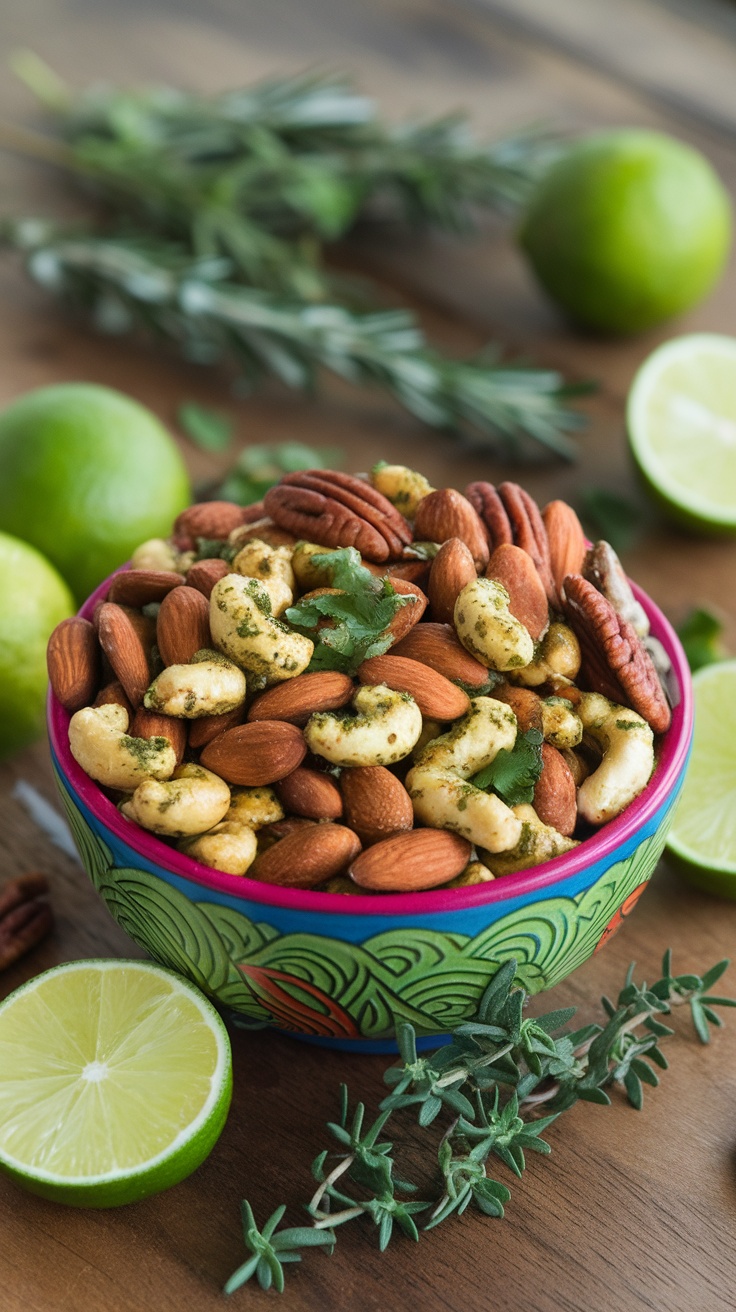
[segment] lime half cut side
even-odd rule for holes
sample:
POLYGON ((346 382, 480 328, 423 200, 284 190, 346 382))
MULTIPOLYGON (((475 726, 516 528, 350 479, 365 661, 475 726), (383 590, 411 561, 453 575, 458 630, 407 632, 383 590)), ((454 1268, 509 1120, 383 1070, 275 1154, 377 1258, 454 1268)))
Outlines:
POLYGON ((693 334, 673 339, 653 352, 639 369, 629 394, 627 406, 627 425, 632 452, 643 477, 658 497, 680 521, 702 531, 736 533, 736 338, 715 334, 693 334))
POLYGON ((669 851, 676 857, 683 874, 693 883, 709 891, 736 898, 736 660, 707 665, 693 676, 695 715, 693 748, 681 796, 667 842, 669 851))
POLYGON ((47 1198, 77 1206, 108 1207, 141 1199, 183 1180, 209 1155, 225 1124, 232 1091, 231 1053, 227 1030, 214 1008, 195 988, 171 972, 146 962, 82 961, 58 966, 24 985, 0 1004, 0 1167, 24 1187, 47 1198))

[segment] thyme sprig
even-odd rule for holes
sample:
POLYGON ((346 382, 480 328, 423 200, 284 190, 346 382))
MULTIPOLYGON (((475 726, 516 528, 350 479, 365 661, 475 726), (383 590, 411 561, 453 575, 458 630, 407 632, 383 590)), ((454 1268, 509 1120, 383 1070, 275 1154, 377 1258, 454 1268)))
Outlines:
MULTIPOLYGON (((723 1024, 715 1007, 736 1006, 736 1001, 710 992, 730 963, 722 960, 701 975, 673 975, 670 950, 663 957, 661 977, 651 985, 635 983, 632 964, 615 1003, 602 998, 605 1020, 570 1030, 576 1008, 557 1009, 536 1017, 524 1017, 527 993, 515 985, 517 962, 510 960, 501 965, 481 998, 475 1018, 456 1026, 447 1045, 426 1056, 417 1052, 415 1028, 404 1022, 396 1028, 401 1061, 387 1070, 383 1078, 392 1091, 381 1102, 378 1116, 366 1127, 364 1103, 359 1102, 350 1117, 347 1087, 341 1085, 339 1118, 327 1127, 338 1149, 321 1151, 311 1169, 319 1185, 307 1207, 313 1228, 283 1232, 281 1243, 295 1261, 297 1248, 319 1242, 313 1236, 328 1237, 325 1246, 332 1252, 338 1226, 366 1216, 378 1227, 379 1250, 386 1249, 397 1228, 413 1240, 472 1205, 484 1215, 501 1218, 512 1194, 507 1186, 488 1172, 500 1165, 520 1179, 526 1167, 526 1152, 551 1153, 543 1133, 579 1100, 609 1105, 612 1091, 621 1090, 635 1110, 642 1107, 644 1084, 655 1088, 668 1064, 659 1044, 675 1032, 661 1020, 679 1006, 688 1006, 699 1041, 709 1043, 711 1027, 723 1024), (416 1107, 419 1126, 427 1128, 445 1114, 436 1153, 438 1182, 431 1201, 401 1197, 416 1193, 416 1187, 396 1173, 392 1142, 381 1138, 392 1115, 416 1107), (414 1217, 428 1212, 420 1231, 414 1217)), ((231 1292, 254 1274, 283 1288, 283 1270, 277 1277, 272 1253, 264 1266, 265 1245, 285 1210, 280 1207, 259 1237, 247 1202, 243 1204, 246 1242, 253 1256, 229 1280, 224 1292, 231 1292)))
POLYGON ((489 446, 510 454, 530 439, 561 456, 572 457, 574 447, 567 433, 582 426, 582 417, 567 405, 568 398, 584 389, 566 386, 557 371, 502 364, 491 351, 472 360, 451 360, 430 349, 414 316, 405 309, 355 313, 341 304, 315 304, 282 297, 235 282, 226 259, 193 260, 182 248, 165 241, 64 232, 45 220, 8 220, 0 226, 0 242, 23 253, 30 277, 75 309, 86 313, 99 330, 116 335, 138 329, 171 346, 190 361, 234 364, 242 381, 251 387, 272 374, 291 388, 312 389, 322 368, 356 384, 374 383, 390 394, 415 416, 434 427, 460 432, 467 444, 489 446))

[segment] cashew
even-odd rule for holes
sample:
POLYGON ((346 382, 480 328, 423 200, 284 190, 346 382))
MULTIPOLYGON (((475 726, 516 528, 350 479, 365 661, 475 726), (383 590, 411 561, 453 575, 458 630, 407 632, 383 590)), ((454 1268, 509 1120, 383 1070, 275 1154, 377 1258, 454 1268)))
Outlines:
POLYGON ((291 561, 292 568, 298 588, 301 593, 330 584, 333 573, 328 569, 313 562, 315 556, 327 554, 333 549, 305 541, 300 541, 295 546, 291 561))
POLYGON ((419 738, 412 751, 412 758, 414 762, 418 761, 424 749, 428 744, 442 735, 443 731, 443 725, 438 721, 424 717, 421 732, 419 738))
POLYGON ((311 716, 303 731, 309 750, 342 767, 389 765, 406 757, 418 740, 422 727, 422 716, 414 700, 409 694, 395 691, 384 685, 359 687, 353 698, 354 716, 324 711, 311 716))
POLYGON ((542 863, 566 852, 578 845, 574 840, 565 837, 552 827, 546 825, 540 820, 532 806, 527 804, 520 804, 512 808, 515 817, 520 824, 521 833, 517 843, 512 849, 499 854, 486 853, 488 865, 496 877, 514 873, 542 863))
POLYGON ((268 787, 251 787, 239 789, 233 793, 230 805, 225 818, 229 822, 234 822, 248 826, 255 830, 261 827, 284 819, 285 812, 274 790, 268 787))
POLYGON ((463 872, 443 887, 451 888, 472 886, 495 879, 495 876, 488 867, 478 860, 470 862, 463 872))
POLYGON ((265 677, 269 685, 292 678, 306 670, 315 647, 311 640, 290 630, 280 621, 272 617, 270 599, 258 581, 232 572, 217 582, 212 591, 210 602, 210 626, 214 645, 250 674, 265 677))
POLYGON ((191 663, 170 665, 156 677, 144 696, 144 707, 164 715, 192 719, 228 713, 244 703, 246 695, 246 680, 242 670, 218 652, 203 649, 195 654, 191 663))
POLYGON ((542 730, 545 740, 558 748, 573 748, 580 743, 583 733, 582 722, 568 701, 562 697, 551 696, 542 700, 542 730))
POLYGON ((259 580, 263 590, 270 596, 272 615, 279 616, 292 604, 294 598, 295 578, 291 564, 292 550, 287 547, 273 547, 259 539, 252 539, 243 546, 233 561, 232 567, 234 572, 247 577, 259 580))
POLYGON ((512 848, 520 838, 521 826, 509 807, 495 794, 485 792, 469 782, 469 778, 494 760, 499 750, 513 748, 517 731, 516 717, 509 707, 493 698, 481 696, 471 700, 471 710, 446 733, 428 744, 416 764, 406 777, 405 786, 412 799, 416 818, 430 827, 453 830, 478 845, 495 852, 512 848))
POLYGON ((122 804, 120 809, 126 816, 152 832, 170 837, 182 838, 203 833, 222 821, 230 805, 230 788, 219 776, 198 765, 186 764, 175 770, 172 778, 167 783, 148 779, 138 786, 130 799, 122 804))
POLYGON ((555 621, 550 626, 541 642, 535 650, 533 658, 523 669, 515 670, 511 676, 514 682, 526 687, 535 687, 547 682, 556 688, 568 685, 578 674, 581 662, 581 656, 579 642, 574 632, 570 627, 559 621, 555 621))
POLYGON ((75 760, 88 775, 104 786, 121 791, 132 791, 143 781, 148 779, 165 780, 171 777, 176 767, 176 752, 166 737, 145 738, 130 737, 126 732, 129 722, 128 712, 116 702, 95 707, 82 708, 72 716, 69 726, 69 746, 75 760))
POLYGON ((235 875, 244 875, 254 861, 257 854, 257 840, 254 830, 248 825, 227 819, 217 824, 209 831, 196 837, 182 840, 178 845, 179 849, 200 862, 217 870, 235 875))
POLYGON ((131 560, 132 568, 137 569, 172 572, 178 570, 179 554, 171 542, 161 538, 153 538, 142 543, 134 550, 131 560))
POLYGON ((577 709, 585 730, 603 750, 603 759, 597 769, 584 780, 578 792, 578 809, 581 816, 592 824, 600 825, 619 815, 646 786, 654 767, 653 733, 646 721, 634 711, 611 702, 600 694, 582 693, 577 709))
POLYGON ((457 634, 464 647, 486 667, 500 671, 515 670, 529 664, 534 654, 534 643, 528 631, 509 611, 509 595, 503 585, 494 580, 480 577, 467 584, 460 593, 455 604, 454 621, 457 634))
POLYGON ((371 483, 380 492, 407 518, 413 519, 418 505, 421 500, 435 490, 425 477, 420 473, 402 465, 391 465, 381 461, 371 470, 371 483))

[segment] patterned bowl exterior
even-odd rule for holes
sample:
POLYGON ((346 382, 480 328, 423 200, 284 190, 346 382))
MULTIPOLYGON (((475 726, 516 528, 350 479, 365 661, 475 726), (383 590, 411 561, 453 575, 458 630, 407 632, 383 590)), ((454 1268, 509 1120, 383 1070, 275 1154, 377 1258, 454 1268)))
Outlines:
MULTIPOLYGON (((639 591, 655 633, 667 648, 681 692, 671 727, 660 746, 657 765, 648 787, 626 812, 576 849, 544 865, 476 887, 408 894, 350 897, 270 887, 251 879, 221 874, 190 859, 126 819, 74 762, 68 748, 68 715, 52 696, 49 701, 49 731, 58 786, 84 866, 118 924, 157 961, 180 972, 217 1002, 239 1013, 239 1024, 254 1028, 272 1026, 326 1046, 368 1051, 392 1051, 396 1022, 410 1021, 426 1044, 472 1014, 479 998, 498 965, 512 957, 518 961, 517 979, 532 994, 557 984, 605 943, 634 907, 658 861, 684 775, 692 734, 692 694, 688 667, 676 637, 659 610, 639 591)), ((106 583, 80 612, 89 614, 110 583, 106 583)))

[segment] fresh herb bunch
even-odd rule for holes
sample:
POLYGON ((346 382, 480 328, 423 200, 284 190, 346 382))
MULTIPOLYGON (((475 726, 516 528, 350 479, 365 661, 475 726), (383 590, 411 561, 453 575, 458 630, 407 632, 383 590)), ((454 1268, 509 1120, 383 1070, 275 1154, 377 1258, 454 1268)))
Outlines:
POLYGON ((582 416, 567 406, 567 399, 582 389, 566 387, 557 371, 503 365, 492 354, 461 362, 445 359, 428 346, 414 317, 406 310, 354 312, 339 304, 314 304, 281 298, 233 281, 227 260, 192 260, 185 250, 162 240, 102 237, 91 233, 67 234, 43 220, 7 221, 0 226, 0 241, 22 252, 31 278, 75 309, 85 312, 99 330, 115 335, 138 329, 176 348, 187 359, 206 364, 234 363, 242 381, 250 386, 273 374, 289 387, 312 390, 321 367, 355 384, 373 383, 389 393, 416 417, 435 427, 460 432, 467 443, 518 454, 527 438, 568 459, 575 451, 567 433, 581 426, 582 416))
POLYGON ((736 1005, 736 1000, 710 993, 730 963, 722 960, 702 975, 672 975, 670 950, 663 957, 661 978, 651 985, 634 983, 632 964, 615 1005, 603 997, 604 1022, 568 1029, 577 1009, 568 1007, 525 1019, 526 992, 514 985, 517 963, 510 959, 501 966, 484 993, 475 1018, 454 1028, 449 1044, 430 1055, 418 1055, 414 1027, 402 1023, 396 1031, 402 1062, 386 1071, 384 1079, 392 1090, 381 1103, 379 1115, 366 1129, 364 1104, 359 1102, 350 1118, 347 1089, 342 1085, 339 1120, 327 1127, 338 1148, 321 1152, 311 1167, 319 1186, 307 1207, 314 1226, 274 1233, 285 1209, 279 1208, 259 1233, 248 1203, 243 1204, 245 1243, 252 1256, 229 1279, 224 1292, 231 1293, 254 1275, 265 1289, 273 1282, 283 1289, 283 1261, 299 1260, 298 1249, 322 1242, 331 1253, 339 1225, 366 1216, 377 1226, 379 1249, 386 1249, 396 1226, 412 1240, 421 1237, 414 1216, 425 1213, 424 1232, 471 1206, 489 1216, 502 1217, 511 1195, 507 1186, 489 1175, 489 1165, 499 1163, 519 1179, 525 1168, 527 1150, 549 1155, 550 1145, 541 1136, 558 1117, 580 1100, 610 1105, 609 1090, 621 1089, 635 1110, 642 1107, 644 1085, 656 1087, 667 1062, 659 1043, 675 1032, 661 1021, 679 1005, 687 1005, 699 1040, 709 1043, 710 1027, 723 1024, 714 1007, 736 1005), (396 1174, 392 1142, 381 1138, 392 1115, 408 1108, 416 1109, 419 1125, 426 1128, 441 1120, 442 1131, 436 1153, 438 1183, 431 1199, 413 1200, 416 1187, 396 1174))
POLYGON ((362 564, 360 554, 353 546, 315 555, 312 559, 313 567, 325 570, 325 577, 338 592, 302 598, 296 605, 286 610, 285 619, 299 631, 314 640, 315 648, 308 668, 310 672, 321 670, 338 670, 354 676, 364 660, 384 653, 391 645, 394 636, 387 629, 396 612, 412 599, 398 594, 388 580, 375 577, 362 564))

